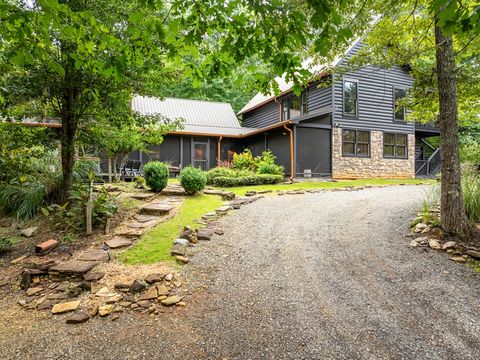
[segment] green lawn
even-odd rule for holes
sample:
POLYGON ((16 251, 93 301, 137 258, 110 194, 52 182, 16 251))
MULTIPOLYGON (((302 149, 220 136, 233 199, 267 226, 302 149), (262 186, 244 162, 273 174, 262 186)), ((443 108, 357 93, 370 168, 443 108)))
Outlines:
POLYGON ((285 184, 263 185, 235 187, 220 188, 225 190, 234 192, 237 195, 243 196, 247 191, 274 190, 272 191, 280 190, 309 189, 323 189, 340 188, 349 186, 358 187, 369 185, 374 186, 382 186, 404 184, 432 184, 437 182, 435 180, 417 179, 358 179, 356 180, 343 180, 335 182, 321 181, 300 182, 292 184, 285 184))
POLYGON ((208 212, 213 211, 224 203, 219 196, 211 195, 198 195, 196 196, 187 197, 181 206, 177 214, 171 219, 158 225, 140 238, 133 248, 127 250, 120 255, 120 259, 127 264, 146 264, 155 263, 161 261, 174 261, 170 254, 172 243, 177 237, 183 227, 189 225, 193 229, 201 226, 193 221, 199 219, 208 212))

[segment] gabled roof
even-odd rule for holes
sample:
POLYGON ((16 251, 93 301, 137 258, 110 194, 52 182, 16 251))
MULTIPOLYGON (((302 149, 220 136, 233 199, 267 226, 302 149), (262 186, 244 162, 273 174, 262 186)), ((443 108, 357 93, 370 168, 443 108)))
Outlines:
POLYGON ((229 103, 225 103, 209 101, 195 100, 172 98, 166 98, 162 99, 158 98, 135 95, 132 100, 132 110, 133 110, 145 115, 152 114, 159 114, 172 119, 180 118, 184 119, 184 128, 193 127, 221 128, 236 129, 242 128, 239 121, 229 103))
MULTIPOLYGON (((266 95, 259 92, 239 111, 237 115, 241 115, 273 100, 278 96, 286 94, 292 91, 294 83, 293 81, 287 82, 284 77, 277 77, 273 80, 278 84, 280 90, 280 94, 276 95, 272 92, 266 95)), ((355 46, 360 43, 363 37, 361 37, 352 42, 345 52, 339 56, 337 56, 331 63, 317 64, 313 64, 312 58, 303 62, 304 69, 309 70, 312 74, 312 78, 322 77, 328 75, 329 69, 338 66, 342 61, 355 46)))

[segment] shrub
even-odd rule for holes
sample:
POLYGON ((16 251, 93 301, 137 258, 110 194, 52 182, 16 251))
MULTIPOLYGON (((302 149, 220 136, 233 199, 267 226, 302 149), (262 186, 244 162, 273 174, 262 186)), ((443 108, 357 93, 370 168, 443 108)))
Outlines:
POLYGON ((285 178, 281 175, 263 174, 255 174, 251 175, 238 177, 218 177, 214 179, 214 186, 224 187, 243 186, 255 185, 272 184, 280 182, 285 178))
POLYGON ((256 162, 250 150, 251 149, 246 149, 241 153, 240 154, 234 153, 233 156, 232 167, 237 170, 246 170, 255 171, 256 169, 256 162))
POLYGON ((145 178, 141 176, 138 176, 137 178, 136 176, 134 180, 135 188, 140 189, 147 189, 147 186, 145 178))
POLYGON ((155 192, 159 192, 163 190, 167 185, 168 181, 169 171, 167 164, 157 161, 152 162, 148 162, 143 169, 145 179, 147 186, 151 188, 155 192))
POLYGON ((258 174, 267 174, 280 175, 284 175, 284 167, 279 165, 266 163, 261 163, 258 167, 258 171, 257 169, 258 174))
POLYGON ((195 168, 191 166, 188 166, 183 169, 180 174, 180 183, 185 190, 186 194, 193 194, 204 189, 205 185, 206 185, 207 177, 203 171, 199 169, 195 168))
POLYGON ((462 186, 464 201, 464 205, 467 216, 470 220, 475 221, 475 222, 480 221, 480 174, 476 173, 472 171, 465 171, 462 176, 462 186))
POLYGON ((13 243, 13 242, 10 237, 0 236, 0 254, 7 252, 12 249, 13 243))
POLYGON ((206 172, 207 184, 211 185, 216 177, 222 176, 225 177, 235 177, 236 175, 235 171, 229 168, 223 167, 216 167, 206 172))

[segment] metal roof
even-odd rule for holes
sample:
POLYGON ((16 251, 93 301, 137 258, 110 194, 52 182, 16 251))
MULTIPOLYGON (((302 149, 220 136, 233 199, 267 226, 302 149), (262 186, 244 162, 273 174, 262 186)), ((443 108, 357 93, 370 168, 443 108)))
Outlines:
POLYGON ((136 111, 142 114, 160 114, 172 119, 180 118, 184 119, 184 123, 185 128, 192 126, 209 128, 209 132, 213 132, 213 128, 217 128, 242 129, 239 121, 229 103, 225 103, 209 101, 169 98, 160 99, 158 98, 135 95, 132 100, 132 110, 136 111))

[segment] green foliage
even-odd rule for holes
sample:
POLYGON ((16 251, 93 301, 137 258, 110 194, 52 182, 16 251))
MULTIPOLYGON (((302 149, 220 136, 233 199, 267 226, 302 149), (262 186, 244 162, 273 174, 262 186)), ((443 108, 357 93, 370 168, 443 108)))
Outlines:
POLYGON ((247 148, 241 153, 234 153, 233 156, 232 167, 236 170, 242 170, 255 171, 257 165, 255 159, 252 154, 251 150, 247 148))
POLYGON ((134 180, 135 188, 140 189, 146 189, 148 188, 147 185, 145 178, 141 176, 138 176, 137 178, 136 176, 134 180))
POLYGON ((472 169, 469 170, 464 171, 462 175, 462 188, 464 201, 464 205, 467 216, 469 219, 475 222, 480 222, 480 174, 472 169))
POLYGON ((92 158, 84 157, 79 159, 75 162, 74 169, 74 181, 78 183, 84 183, 89 182, 92 175, 94 176, 98 175, 101 171, 99 162, 99 158, 92 158))
POLYGON ((467 162, 475 165, 480 167, 480 121, 479 123, 464 127, 460 129, 460 155, 462 162, 467 162))
POLYGON ((14 244, 11 238, 6 236, 0 236, 0 254, 6 253, 6 252, 10 251, 14 244))
POLYGON ((229 168, 223 167, 216 167, 206 172, 207 183, 208 185, 212 185, 214 183, 214 179, 221 176, 228 177, 235 177, 237 173, 233 170, 229 168))
POLYGON ((251 174, 253 175, 234 177, 225 177, 221 176, 214 179, 214 185, 220 187, 246 186, 256 185, 271 184, 279 183, 284 179, 283 175, 265 174, 251 174))
POLYGON ((45 202, 45 199, 48 194, 47 190, 43 184, 36 181, 26 182, 22 184, 15 184, 11 183, 5 184, 1 184, 0 189, 0 208, 3 213, 13 215, 19 219, 24 220, 30 219, 36 215, 45 202))
POLYGON ((180 174, 180 183, 185 190, 187 194, 191 195, 204 189, 207 181, 207 177, 203 171, 199 169, 195 168, 191 166, 186 166, 188 167, 183 168, 180 174))
POLYGON ((145 164, 143 170, 145 179, 147 186, 155 192, 159 192, 163 190, 167 186, 169 173, 168 164, 156 161, 152 161, 154 162, 149 162, 145 164))
POLYGON ((264 163, 259 165, 257 170, 258 174, 267 174, 280 175, 284 175, 284 170, 283 166, 272 164, 264 163))

